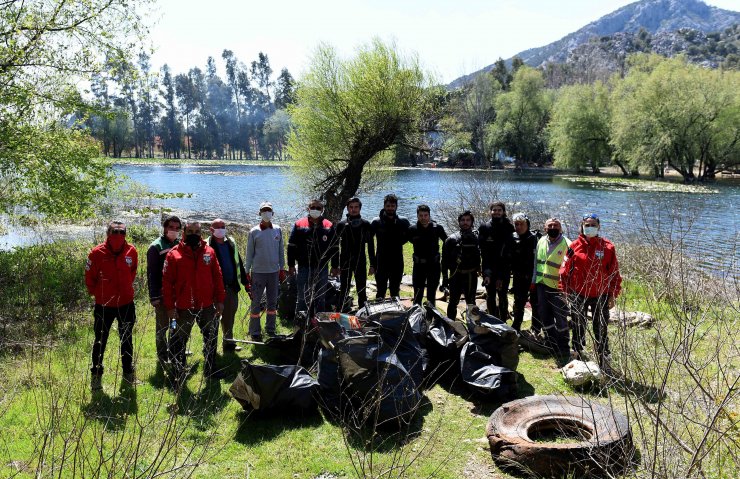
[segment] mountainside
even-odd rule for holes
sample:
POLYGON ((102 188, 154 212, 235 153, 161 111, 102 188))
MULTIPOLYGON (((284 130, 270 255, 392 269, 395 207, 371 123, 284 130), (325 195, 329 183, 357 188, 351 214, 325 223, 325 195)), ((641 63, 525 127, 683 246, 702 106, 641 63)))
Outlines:
MULTIPOLYGON (((707 5, 699 0, 643 0, 625 6, 546 46, 526 50, 515 55, 523 60, 525 64, 536 67, 542 66, 547 63, 564 63, 568 58, 570 53, 580 45, 589 43, 594 37, 598 38, 623 33, 636 34, 642 29, 653 35, 685 29, 689 29, 704 33, 719 32, 740 22, 740 13, 707 5)), ((480 73, 489 71, 493 68, 493 64, 480 70, 454 80, 448 87, 455 88, 462 86, 480 73)))

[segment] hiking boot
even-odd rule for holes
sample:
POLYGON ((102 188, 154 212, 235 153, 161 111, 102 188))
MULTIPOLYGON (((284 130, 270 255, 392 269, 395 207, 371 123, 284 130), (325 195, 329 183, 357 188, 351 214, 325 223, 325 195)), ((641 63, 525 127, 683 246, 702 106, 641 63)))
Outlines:
POLYGON ((91 391, 94 392, 102 391, 102 375, 97 375, 93 374, 91 377, 91 391))
POLYGON ((224 343, 222 348, 224 353, 231 352, 237 352, 242 351, 242 347, 234 343, 224 343))

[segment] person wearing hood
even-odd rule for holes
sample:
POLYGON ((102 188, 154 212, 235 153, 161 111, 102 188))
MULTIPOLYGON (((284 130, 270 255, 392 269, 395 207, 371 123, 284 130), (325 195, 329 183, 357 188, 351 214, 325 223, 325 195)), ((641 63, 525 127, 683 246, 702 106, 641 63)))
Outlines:
POLYGON ((271 203, 266 201, 260 204, 259 211, 260 222, 250 230, 247 243, 246 254, 246 262, 247 280, 251 287, 251 298, 249 328, 249 334, 253 341, 262 341, 262 336, 260 320, 261 312, 261 299, 266 292, 267 305, 265 330, 268 336, 276 335, 277 303, 280 283, 286 278, 283 234, 281 227, 273 222, 274 209, 271 203))
POLYGON ((216 345, 219 325, 214 316, 223 313, 225 294, 222 272, 214 250, 202 239, 200 222, 190 221, 186 223, 181 241, 167 254, 163 269, 163 300, 170 322, 170 360, 173 367, 176 385, 181 385, 187 374, 187 368, 185 351, 193 324, 197 323, 203 336, 204 376, 207 380, 223 378, 223 373, 215 369, 216 345))
POLYGON ((580 236, 571 243, 566 257, 560 269, 560 287, 568 296, 574 318, 572 344, 575 355, 584 360, 586 322, 589 309, 591 310, 595 347, 600 367, 608 372, 610 368, 607 326, 609 319, 609 309, 614 307, 615 301, 621 291, 621 277, 615 248, 612 242, 600 236, 600 220, 598 215, 590 213, 582 217, 580 236))
POLYGON ((375 249, 372 229, 369 221, 361 217, 362 203, 358 197, 352 197, 347 202, 347 217, 337 224, 337 234, 340 239, 339 261, 340 271, 340 294, 343 312, 349 312, 351 308, 351 299, 349 295, 352 277, 354 276, 359 308, 363 307, 367 300, 366 283, 368 274, 373 275, 374 271, 373 267, 367 268, 366 250, 371 265, 376 264, 375 249))
POLYGON ((222 344, 223 353, 240 351, 241 347, 237 346, 233 341, 233 329, 235 316, 238 309, 238 294, 241 289, 240 283, 245 286, 248 284, 246 271, 235 241, 233 237, 227 235, 226 225, 224 219, 218 218, 212 221, 210 227, 211 236, 206 240, 209 246, 215 251, 218 262, 222 272, 226 296, 224 302, 224 306, 220 321, 223 335, 222 344))
POLYGON ((94 392, 102 390, 103 360, 109 334, 113 321, 117 319, 120 342, 121 358, 124 382, 134 386, 136 382, 133 360, 133 345, 132 334, 136 317, 135 312, 133 283, 136 277, 138 264, 138 254, 136 248, 126 242, 126 225, 119 221, 111 221, 106 230, 106 241, 92 249, 88 256, 85 266, 85 281, 88 292, 95 298, 93 330, 95 337, 92 351, 91 390, 94 392))
POLYGON ((434 306, 436 302, 436 292, 439 285, 441 268, 440 261, 439 241, 444 242, 447 238, 447 234, 442 226, 431 220, 429 205, 418 205, 417 210, 417 223, 409 227, 408 237, 413 246, 413 262, 412 281, 414 292, 413 304, 421 304, 425 287, 427 294, 427 301, 434 306))
POLYGON ((562 222, 556 218, 550 218, 544 224, 546 235, 537 242, 536 258, 533 273, 533 283, 536 287, 539 309, 539 317, 546 336, 546 344, 559 361, 563 363, 569 359, 569 329, 567 321, 568 307, 559 288, 559 278, 560 268, 569 248, 570 240, 562 234, 562 222))
POLYGON ((297 292, 296 311, 307 311, 310 316, 317 312, 325 311, 325 296, 328 289, 328 277, 327 266, 331 264, 332 276, 337 276, 339 272, 338 265, 338 247, 335 227, 331 221, 323 217, 324 205, 320 199, 312 199, 308 205, 308 215, 296 221, 289 235, 287 254, 290 275, 297 274, 296 280, 297 292), (296 271, 296 262, 299 267, 296 271))
POLYGON ((505 203, 499 202, 494 202, 489 205, 491 220, 481 225, 479 229, 479 238, 482 257, 483 281, 487 291, 487 307, 488 313, 498 317, 503 321, 508 321, 508 291, 511 271, 507 254, 514 231, 514 227, 506 215, 505 203))
POLYGON ((477 232, 473 230, 474 222, 474 215, 467 209, 457 217, 460 231, 450 236, 445 240, 442 251, 442 266, 443 286, 449 286, 449 301, 447 311, 447 317, 454 320, 457 315, 457 307, 463 294, 467 305, 474 305, 481 263, 481 257, 477 232))
POLYGON ((541 236, 540 232, 534 233, 530 230, 530 219, 525 213, 516 213, 512 218, 515 230, 508 254, 512 273, 514 303, 512 309, 513 322, 512 327, 518 331, 520 331, 524 315, 524 309, 528 299, 532 309, 532 320, 531 331, 536 337, 542 329, 539 319, 538 306, 536 294, 531 287, 533 276, 532 264, 534 264, 537 244, 541 236))
POLYGON ((384 206, 377 217, 370 224, 377 241, 377 263, 371 265, 375 272, 377 291, 376 299, 383 299, 389 288, 391 297, 397 297, 400 293, 400 285, 404 270, 403 251, 403 246, 408 240, 407 235, 410 224, 409 219, 397 215, 398 197, 394 194, 387 194, 384 199, 384 206))
POLYGON ((158 366, 163 367, 169 361, 168 354, 167 334, 169 323, 166 309, 162 301, 162 271, 165 258, 168 253, 178 242, 178 238, 181 227, 181 220, 176 216, 167 216, 162 223, 163 233, 150 244, 147 253, 147 280, 150 304, 155 308, 155 342, 158 361, 158 366))

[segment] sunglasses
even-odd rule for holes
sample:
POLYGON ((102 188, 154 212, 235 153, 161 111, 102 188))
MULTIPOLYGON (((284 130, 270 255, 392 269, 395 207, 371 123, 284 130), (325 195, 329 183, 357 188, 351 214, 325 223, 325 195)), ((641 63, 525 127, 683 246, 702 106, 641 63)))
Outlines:
POLYGON ((115 230, 111 230, 111 234, 118 235, 126 235, 126 231, 124 228, 123 230, 119 229, 113 229, 115 230))
POLYGON ((593 213, 589 214, 587 214, 582 217, 582 220, 592 219, 599 220, 599 216, 597 214, 593 213))

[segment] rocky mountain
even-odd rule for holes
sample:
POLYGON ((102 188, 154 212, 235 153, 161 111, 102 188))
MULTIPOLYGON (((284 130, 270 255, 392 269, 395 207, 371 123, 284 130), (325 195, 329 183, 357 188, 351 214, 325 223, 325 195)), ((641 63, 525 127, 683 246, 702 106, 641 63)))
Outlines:
MULTIPOLYGON (((691 30, 705 34, 721 31, 740 23, 740 13, 711 6, 699 0, 642 0, 623 7, 548 45, 523 51, 515 55, 531 66, 542 67, 548 63, 565 63, 572 52, 581 45, 592 43, 594 38, 617 36, 622 33, 637 35, 642 29, 651 35, 659 35, 682 30, 691 30)), ((468 82, 479 73, 489 71, 493 68, 493 64, 480 70, 454 80, 448 87, 456 88, 468 82)))

